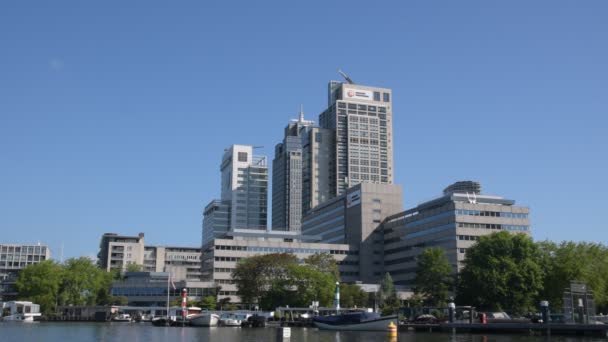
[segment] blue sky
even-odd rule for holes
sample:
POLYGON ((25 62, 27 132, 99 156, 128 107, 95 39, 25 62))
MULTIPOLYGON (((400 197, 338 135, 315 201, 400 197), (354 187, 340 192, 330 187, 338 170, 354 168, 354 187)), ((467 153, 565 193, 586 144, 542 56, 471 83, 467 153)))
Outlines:
POLYGON ((132 234, 145 231, 147 244, 200 245, 202 206, 219 194, 219 164, 223 148, 233 143, 263 145, 259 152, 271 156, 285 126, 303 103, 307 118, 314 120, 325 107, 327 81, 339 78, 335 70, 342 67, 357 83, 393 88, 396 182, 403 185, 406 208, 436 196, 453 180, 478 179, 487 194, 503 195, 531 208, 534 239, 608 242, 608 233, 603 213, 607 206, 608 144, 606 138, 608 107, 608 1, 462 1, 329 2, 125 1, 84 2, 80 1, 2 1, 0 10, 0 243, 48 243, 57 258, 64 243, 65 256, 96 255, 100 236, 105 232, 132 234))

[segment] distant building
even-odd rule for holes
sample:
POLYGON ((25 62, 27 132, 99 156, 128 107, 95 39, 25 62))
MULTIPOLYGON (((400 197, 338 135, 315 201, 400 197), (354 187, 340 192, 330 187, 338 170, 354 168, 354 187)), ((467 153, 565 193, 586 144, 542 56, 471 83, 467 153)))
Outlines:
POLYGON ((153 272, 169 272, 174 280, 187 280, 191 281, 200 280, 200 274, 201 265, 200 261, 201 249, 197 247, 153 246, 145 246, 144 235, 142 232, 137 236, 127 236, 111 233, 107 233, 102 236, 100 247, 100 251, 98 254, 98 265, 107 271, 116 270, 123 272, 126 271, 129 264, 135 264, 143 267, 143 270, 153 272))
POLYGON ((15 282, 19 272, 28 266, 50 259, 50 250, 47 246, 38 244, 34 245, 12 244, 0 244, 0 299, 5 301, 8 300, 13 300, 17 297, 17 292, 15 288, 15 282))
POLYGON ((389 217, 382 224, 384 240, 384 271, 390 273, 396 285, 401 285, 411 288, 414 284, 418 256, 425 248, 436 247, 443 248, 455 273, 461 268, 467 249, 471 246, 482 236, 501 231, 530 235, 529 208, 515 205, 515 201, 496 196, 475 194, 471 190, 480 189, 479 183, 472 182, 463 187, 459 185, 448 187, 445 195, 389 217))

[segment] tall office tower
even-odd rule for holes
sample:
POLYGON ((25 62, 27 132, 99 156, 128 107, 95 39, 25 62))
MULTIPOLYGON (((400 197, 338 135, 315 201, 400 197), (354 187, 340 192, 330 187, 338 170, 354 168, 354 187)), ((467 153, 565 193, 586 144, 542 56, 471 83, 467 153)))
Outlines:
POLYGON ((332 176, 335 172, 335 167, 332 162, 333 158, 333 152, 335 148, 335 135, 334 130, 316 127, 310 127, 302 137, 303 150, 302 201, 302 215, 306 215, 311 209, 336 196, 330 185, 332 176))
POLYGON ((221 200, 226 201, 230 203, 230 226, 231 230, 238 229, 267 229, 268 173, 267 161, 265 156, 253 156, 253 146, 243 145, 233 145, 225 150, 222 160, 221 167, 221 179, 222 183, 221 192, 221 200))
POLYGON ((277 144, 275 148, 275 156, 273 162, 272 221, 272 230, 300 231, 302 214, 303 170, 303 136, 306 136, 314 124, 314 122, 305 120, 303 111, 301 110, 298 119, 291 121, 285 129, 284 139, 282 143, 277 144))
POLYGON ((391 90, 355 84, 346 76, 347 82, 330 81, 328 89, 328 108, 319 117, 319 127, 335 130, 335 146, 333 162, 335 168, 329 185, 334 195, 342 195, 346 189, 362 182, 388 184, 392 184, 394 175, 393 164, 392 115, 391 90))

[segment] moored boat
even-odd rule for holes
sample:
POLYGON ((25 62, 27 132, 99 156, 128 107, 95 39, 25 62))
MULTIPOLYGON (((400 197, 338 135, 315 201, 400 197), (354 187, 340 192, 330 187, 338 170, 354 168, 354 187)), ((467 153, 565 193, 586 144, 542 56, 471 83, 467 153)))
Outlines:
POLYGON ((205 326, 203 327, 217 326, 219 321, 220 316, 216 314, 210 313, 202 313, 194 315, 193 315, 189 317, 190 324, 193 326, 205 326))
POLYGON ((41 315, 40 310, 40 306, 31 302, 25 301, 11 301, 0 303, 0 320, 5 321, 29 322, 33 322, 35 318, 40 317, 41 315))
POLYGON ((130 315, 125 313, 122 313, 112 318, 111 321, 116 322, 124 322, 128 323, 132 321, 132 319, 130 315))
POLYGON ((386 331, 389 323, 398 324, 398 319, 396 315, 388 316, 381 316, 377 313, 361 312, 354 312, 328 316, 318 316, 313 318, 314 323, 319 329, 328 330, 348 330, 371 331, 386 331))
POLYGON ((245 321, 251 316, 250 314, 240 313, 225 313, 220 316, 219 323, 218 323, 220 326, 239 327, 241 326, 243 321, 245 321))

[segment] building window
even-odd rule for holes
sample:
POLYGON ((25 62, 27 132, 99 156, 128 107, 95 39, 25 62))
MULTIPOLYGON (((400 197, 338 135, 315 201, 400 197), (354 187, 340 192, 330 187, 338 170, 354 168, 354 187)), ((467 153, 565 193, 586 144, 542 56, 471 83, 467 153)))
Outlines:
POLYGON ((322 134, 320 132, 316 132, 315 135, 315 142, 321 143, 322 141, 322 134))
POLYGON ((380 101, 380 92, 374 92, 374 101, 380 101))
POLYGON ((247 162, 248 157, 247 152, 238 152, 238 161, 241 162, 247 162))
POLYGON ((390 102, 390 94, 388 93, 383 93, 383 102, 390 102))

